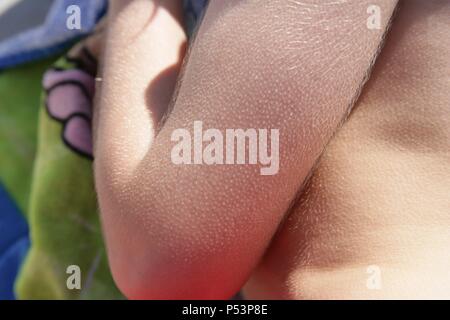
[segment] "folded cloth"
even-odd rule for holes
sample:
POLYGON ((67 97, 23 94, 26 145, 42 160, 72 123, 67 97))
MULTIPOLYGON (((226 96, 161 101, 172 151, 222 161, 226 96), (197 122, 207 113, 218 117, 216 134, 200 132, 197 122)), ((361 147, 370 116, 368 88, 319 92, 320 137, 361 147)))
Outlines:
POLYGON ((7 39, 0 43, 0 70, 9 67, 36 60, 45 58, 62 52, 66 49, 78 39, 91 33, 99 19, 103 16, 106 11, 107 5, 107 0, 55 0, 49 12, 43 25, 26 31, 7 39), (72 5, 76 5, 80 8, 81 18, 81 29, 72 29, 67 28, 67 20, 69 16, 67 12, 67 8, 72 5))
MULTIPOLYGON (((41 91, 41 81, 44 71, 50 66, 50 61, 41 59, 48 56, 53 57, 66 49, 70 44, 93 30, 98 19, 106 9, 106 0, 55 0, 43 25, 11 37, 0 43, 0 70, 27 62, 40 61, 29 64, 0 71, 0 154, 0 300, 15 298, 14 286, 25 255, 28 259, 28 270, 36 271, 31 282, 23 281, 19 291, 19 297, 52 297, 67 298, 67 296, 51 294, 55 290, 46 290, 46 285, 55 286, 54 281, 48 281, 54 270, 53 261, 47 257, 47 252, 36 254, 36 249, 27 254, 30 245, 26 218, 33 225, 29 209, 31 204, 30 195, 35 193, 33 171, 35 164, 38 120, 41 91), (70 30, 66 28, 66 8, 73 4, 78 5, 82 11, 82 30, 70 30), (47 270, 40 268, 44 262, 49 262, 47 270), (40 263, 32 264, 33 257, 37 257, 40 263)), ((99 272, 100 276, 89 275, 89 281, 94 283, 82 293, 87 297, 121 297, 113 283, 106 265, 99 259, 95 259, 95 270, 99 272), (100 285, 107 292, 103 294, 98 293, 100 285), (106 282, 110 284, 101 285, 106 282)), ((58 196, 42 195, 38 196, 40 204, 45 198, 49 202, 57 202, 58 196)), ((56 228, 56 237, 66 231, 56 228)), ((86 250, 85 256, 88 260, 90 250, 86 250)), ((65 249, 50 249, 59 253, 65 249)), ((61 274, 65 276, 65 270, 57 269, 61 274)), ((64 210, 72 210, 68 203, 64 210)), ((38 218, 38 224, 46 218, 38 218)), ((95 251, 98 247, 90 242, 95 251)), ((72 184, 70 178, 67 183, 72 184)), ((27 279, 23 275, 20 279, 27 279)), ((64 285, 64 281, 58 285, 64 285)), ((79 234, 80 239, 84 236, 79 234)))
POLYGON ((17 297, 21 299, 119 299, 123 298, 113 281, 110 271, 102 237, 93 178, 91 129, 92 103, 95 88, 96 60, 102 37, 97 33, 78 44, 51 66, 42 78, 42 95, 39 110, 37 137, 38 144, 35 159, 28 213, 31 235, 31 247, 16 282, 17 297), (79 271, 79 287, 69 287, 70 269, 76 267, 79 271))
POLYGON ((0 299, 10 299, 14 296, 13 291, 13 285, 19 268, 28 248, 28 227, 25 220, 27 215, 36 148, 36 138, 37 118, 39 110, 39 103, 41 91, 40 80, 44 71, 50 64, 49 59, 0 72, 0 185, 1 189, 0 194, 0 299))
MULTIPOLYGON (((107 9, 108 0, 55 0, 52 6, 43 25, 26 31, 5 40, 0 43, 0 70, 8 67, 12 67, 20 64, 44 58, 61 53, 77 40, 91 33, 99 20, 105 13, 107 9), (69 16, 67 12, 67 8, 73 5, 80 7, 81 19, 81 29, 71 29, 67 28, 67 20, 69 16)), ((191 34, 206 5, 208 0, 184 0, 187 33, 191 34)))

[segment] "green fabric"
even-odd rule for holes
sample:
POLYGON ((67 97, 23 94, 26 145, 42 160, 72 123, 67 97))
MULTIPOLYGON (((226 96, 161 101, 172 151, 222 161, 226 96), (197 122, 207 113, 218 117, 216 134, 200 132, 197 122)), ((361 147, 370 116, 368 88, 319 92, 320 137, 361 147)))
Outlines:
MULTIPOLYGON (((44 91, 39 103, 39 95, 43 71, 50 65, 47 61, 14 69, 0 74, 0 178, 16 200, 23 212, 27 212, 32 246, 16 282, 16 292, 19 299, 122 299, 123 297, 115 286, 110 273, 102 237, 92 171, 92 161, 75 153, 65 145, 61 137, 63 124, 51 118, 47 113, 44 105, 46 96, 44 91), (69 276, 66 271, 70 265, 78 265, 81 270, 81 290, 68 290, 66 283, 69 276), (36 131, 37 133, 37 152, 36 149, 36 131)), ((55 66, 66 69, 75 67, 63 58, 57 62, 55 66)))
POLYGON ((39 103, 41 92, 41 80, 43 72, 49 67, 51 61, 43 61, 0 72, 0 180, 17 204, 23 214, 27 213, 34 159, 36 151, 36 141, 37 119, 39 111, 39 103))

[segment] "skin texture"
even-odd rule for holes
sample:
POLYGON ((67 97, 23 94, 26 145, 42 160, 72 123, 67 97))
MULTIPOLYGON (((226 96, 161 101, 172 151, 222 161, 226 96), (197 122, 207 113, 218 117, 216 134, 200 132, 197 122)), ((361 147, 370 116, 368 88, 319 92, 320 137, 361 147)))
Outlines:
POLYGON ((328 146, 300 199, 280 230, 245 289, 247 298, 300 299, 331 298, 335 299, 388 298, 450 298, 450 223, 448 190, 450 190, 450 78, 447 73, 450 68, 450 4, 446 1, 429 1, 411 0, 402 3, 382 53, 377 61, 373 74, 352 114, 328 146), (380 290, 369 290, 365 284, 370 277, 366 270, 372 265, 379 267, 382 282, 380 290))
POLYGON ((212 1, 186 63, 170 114, 157 136, 154 129, 164 104, 147 97, 164 73, 180 63, 176 55, 184 39, 177 24, 176 1, 165 1, 165 7, 152 14, 153 1, 120 1, 112 9, 104 59, 103 83, 98 103, 95 148, 95 165, 97 188, 111 267, 118 286, 130 298, 162 299, 167 298, 229 298, 244 284, 266 249, 283 217, 325 146, 352 105, 373 61, 396 3, 388 0, 368 1, 212 1), (194 120, 202 120, 207 128, 276 128, 280 130, 280 172, 273 176, 260 176, 259 166, 176 166, 171 162, 170 153, 174 144, 170 139, 172 131, 179 128, 192 128, 194 120), (368 4, 378 4, 383 12, 380 30, 374 32, 366 27, 368 4))

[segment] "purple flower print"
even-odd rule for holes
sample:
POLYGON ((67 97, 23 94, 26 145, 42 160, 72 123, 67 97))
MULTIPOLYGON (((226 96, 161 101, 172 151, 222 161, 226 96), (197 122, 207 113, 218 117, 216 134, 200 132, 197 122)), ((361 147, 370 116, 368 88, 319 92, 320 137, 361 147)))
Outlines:
POLYGON ((47 93, 46 106, 48 114, 54 119, 63 123, 63 139, 66 145, 79 154, 87 157, 92 158, 92 131, 91 127, 92 117, 92 104, 95 86, 95 80, 92 76, 81 70, 76 69, 64 70, 51 69, 44 74, 43 85, 47 93))

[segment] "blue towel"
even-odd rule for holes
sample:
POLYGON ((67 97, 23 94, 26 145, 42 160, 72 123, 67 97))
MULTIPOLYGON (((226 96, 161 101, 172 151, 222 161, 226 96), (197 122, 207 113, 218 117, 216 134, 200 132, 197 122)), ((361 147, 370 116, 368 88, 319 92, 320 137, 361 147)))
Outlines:
MULTIPOLYGON (((41 26, 26 31, 5 40, 0 43, 0 70, 36 60, 43 59, 61 53, 76 41, 92 32, 97 22, 106 13, 108 0, 55 0, 47 16, 45 23, 41 26), (68 16, 66 10, 70 5, 75 5, 79 6, 81 14, 81 29, 69 30, 66 25, 68 16)), ((186 20, 186 27, 190 35, 207 4, 208 0, 184 0, 184 4, 186 20)))
POLYGON ((26 254, 29 248, 28 227, 26 222, 16 206, 0 183, 0 300, 7 300, 14 299, 13 288, 14 282, 22 261, 26 254))
POLYGON ((60 53, 66 49, 78 39, 92 32, 96 24, 106 11, 107 7, 107 0, 55 0, 47 16, 44 24, 38 27, 23 32, 5 40, 0 43, 0 70, 6 68, 48 57, 60 53), (78 5, 81 11, 81 29, 69 30, 66 25, 69 15, 65 12, 70 5, 78 5))

